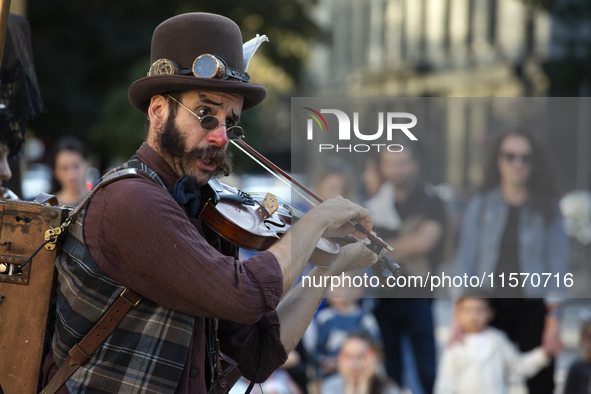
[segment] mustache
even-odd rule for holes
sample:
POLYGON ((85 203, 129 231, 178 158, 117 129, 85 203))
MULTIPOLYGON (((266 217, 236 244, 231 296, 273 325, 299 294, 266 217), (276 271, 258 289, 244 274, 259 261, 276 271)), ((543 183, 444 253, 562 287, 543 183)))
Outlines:
POLYGON ((186 152, 185 140, 182 137, 181 133, 176 126, 173 121, 167 121, 162 129, 157 132, 156 136, 158 144, 166 154, 173 158, 178 158, 182 161, 189 161, 198 158, 207 161, 214 161, 216 164, 216 169, 211 176, 218 178, 222 175, 228 176, 232 169, 232 163, 233 155, 224 148, 213 145, 209 145, 205 147, 196 147, 186 152))
POLYGON ((184 152, 183 158, 187 160, 199 159, 206 162, 216 162, 216 169, 212 175, 216 177, 223 175, 227 176, 232 170, 232 163, 233 155, 225 148, 210 145, 205 147, 197 147, 188 152, 184 152))

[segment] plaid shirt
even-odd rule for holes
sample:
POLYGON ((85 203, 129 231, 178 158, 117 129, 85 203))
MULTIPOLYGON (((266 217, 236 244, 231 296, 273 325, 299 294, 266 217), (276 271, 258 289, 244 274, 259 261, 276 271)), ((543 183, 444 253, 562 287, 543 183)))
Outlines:
MULTIPOLYGON (((174 393, 188 356, 195 317, 163 307, 144 297, 137 306, 132 308, 113 332, 92 355, 88 363, 77 369, 66 384, 69 391, 79 393, 86 392, 110 394, 115 393, 174 393)), ((71 225, 61 253, 57 256, 58 281, 56 330, 53 340, 53 355, 57 365, 61 366, 67 357, 70 349, 84 337, 119 296, 125 287, 110 277, 97 265, 84 241, 83 225, 86 212, 86 207, 71 225)), ((165 187, 156 173, 137 160, 133 160, 121 166, 139 168, 149 174, 156 182, 165 187)))

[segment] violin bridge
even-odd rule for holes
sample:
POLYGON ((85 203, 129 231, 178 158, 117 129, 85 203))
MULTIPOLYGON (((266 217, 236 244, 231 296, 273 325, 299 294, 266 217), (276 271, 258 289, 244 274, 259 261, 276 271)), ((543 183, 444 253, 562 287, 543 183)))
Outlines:
POLYGON ((269 214, 269 215, 273 215, 277 210, 279 206, 276 196, 270 193, 267 193, 260 204, 266 209, 269 214))

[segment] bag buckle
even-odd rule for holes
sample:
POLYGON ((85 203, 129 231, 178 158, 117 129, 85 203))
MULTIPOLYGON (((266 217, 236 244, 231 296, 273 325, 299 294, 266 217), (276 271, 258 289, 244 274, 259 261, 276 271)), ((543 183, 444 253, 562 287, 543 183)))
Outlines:
POLYGON ((129 289, 126 287, 122 292, 120 295, 121 299, 122 298, 134 307, 138 305, 138 304, 141 300, 141 298, 134 302, 127 298, 125 295, 129 289))

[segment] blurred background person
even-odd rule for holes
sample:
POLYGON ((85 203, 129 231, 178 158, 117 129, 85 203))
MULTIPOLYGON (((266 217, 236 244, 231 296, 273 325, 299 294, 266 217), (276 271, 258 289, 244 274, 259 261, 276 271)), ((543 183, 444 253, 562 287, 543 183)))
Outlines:
MULTIPOLYGON (((291 375, 282 367, 274 372, 265 382, 258 384, 258 383, 254 385, 252 391, 249 393, 256 394, 301 394, 305 393, 291 377, 291 375)), ((241 377, 231 389, 228 394, 242 394, 246 392, 251 382, 242 377, 241 377)), ((293 352, 290 352, 288 359, 285 363, 291 363, 290 359, 294 357, 293 352)))
MULTIPOLYGON (((439 264, 443 257, 443 240, 446 223, 444 205, 430 185, 426 184, 421 175, 421 165, 416 144, 405 144, 403 152, 382 151, 379 157, 379 171, 384 183, 377 194, 365 204, 372 213, 375 222, 373 230, 396 250, 390 257, 402 267, 403 275, 425 275, 439 264)), ((435 378, 435 342, 431 295, 429 290, 412 288, 397 288, 396 296, 406 298, 382 298, 374 311, 383 337, 387 375, 403 386, 403 370, 417 370, 419 389, 428 394, 432 392, 435 378)))
POLYGON ((33 53, 31 45, 31 36, 29 23, 25 18, 11 13, 8 17, 7 25, 1 27, 6 29, 4 47, 0 49, 0 56, 2 60, 0 66, 0 199, 18 200, 17 194, 21 195, 20 178, 20 169, 16 160, 11 163, 16 167, 11 170, 8 159, 16 159, 20 152, 25 138, 25 133, 29 120, 36 117, 46 110, 39 89, 33 61, 33 53), (15 179, 11 184, 7 185, 13 174, 14 169, 15 179), (6 187, 13 189, 14 193, 6 187))
POLYGON ((563 393, 566 394, 587 394, 591 393, 591 312, 585 309, 581 314, 580 343, 581 356, 574 362, 570 366, 566 380, 563 393))
MULTIPOLYGON (((323 378, 337 371, 337 357, 342 345, 349 334, 353 332, 365 332, 377 342, 381 342, 381 337, 378 325, 374 316, 369 312, 364 311, 359 305, 359 301, 364 292, 364 288, 343 284, 327 292, 328 306, 320 311, 315 317, 318 333, 316 360, 318 367, 317 377, 323 378)), ((350 275, 344 279, 353 279, 350 275)))
MULTIPOLYGON (((458 252, 458 271, 469 276, 473 273, 494 273, 496 281, 502 273, 508 281, 510 273, 549 273, 562 275, 566 273, 569 256, 568 240, 564 230, 558 204, 560 193, 557 176, 547 150, 537 135, 525 130, 510 130, 497 135, 492 145, 482 187, 479 192, 468 203, 463 220, 458 252)), ((542 345, 548 354, 555 356, 561 351, 560 328, 561 304, 559 299, 543 298, 496 298, 493 303, 497 312, 491 324, 505 332, 509 338, 517 343, 520 351, 528 351, 542 345)), ((527 382, 530 394, 553 394, 554 386, 554 361, 527 382)), ((494 286, 495 296, 533 297, 549 289, 534 288, 528 280, 524 286, 509 287, 505 281, 505 287, 494 286)))
POLYGON ((367 200, 375 196, 383 185, 383 181, 380 174, 378 166, 378 159, 375 157, 369 157, 364 164, 364 169, 361 176, 363 189, 362 187, 361 193, 364 200, 367 200))
POLYGON ((349 194, 349 180, 345 172, 335 169, 326 169, 322 172, 321 172, 314 183, 316 194, 323 199, 326 200, 340 195, 345 198, 348 198, 349 194))
MULTIPOLYGON (((2 186, 2 183, 7 181, 12 178, 12 173, 8 161, 11 151, 9 143, 10 142, 6 140, 10 140, 13 133, 4 124, 0 133, 0 195, 1 199, 9 200, 13 200, 17 199, 16 195, 13 196, 13 194, 10 189, 2 186)), ((2 120, 2 114, 0 111, 0 123, 2 120)))
POLYGON ((86 180, 85 176, 89 166, 88 156, 85 146, 81 141, 74 137, 69 136, 59 140, 53 152, 51 159, 51 166, 53 170, 54 182, 54 193, 61 205, 77 206, 88 194, 91 186, 86 180))
POLYGON ((345 340, 338 354, 337 361, 337 367, 338 373, 327 378, 322 384, 320 388, 320 394, 333 394, 337 393, 348 394, 399 394, 400 391, 397 385, 384 374, 382 365, 378 354, 379 352, 371 336, 364 333, 351 333, 345 340))
POLYGON ((475 294, 462 297, 457 300, 455 308, 455 317, 458 325, 465 334, 462 342, 456 341, 445 348, 439 364, 434 393, 439 394, 502 394, 507 393, 510 384, 521 378, 532 376, 544 367, 551 359, 540 346, 526 353, 521 354, 517 352, 514 345, 501 330, 488 326, 495 314, 490 300, 475 294))

